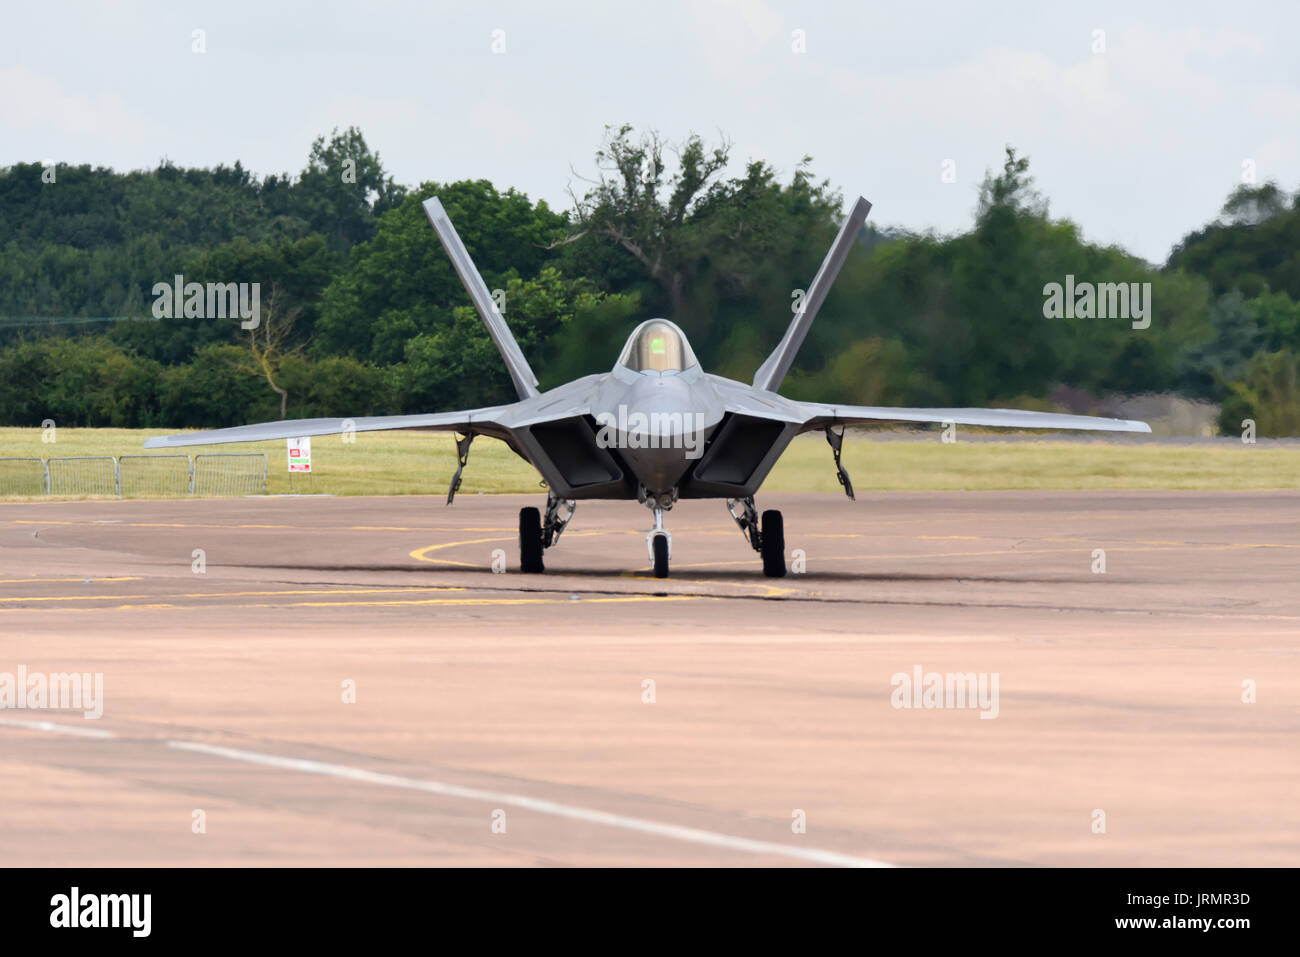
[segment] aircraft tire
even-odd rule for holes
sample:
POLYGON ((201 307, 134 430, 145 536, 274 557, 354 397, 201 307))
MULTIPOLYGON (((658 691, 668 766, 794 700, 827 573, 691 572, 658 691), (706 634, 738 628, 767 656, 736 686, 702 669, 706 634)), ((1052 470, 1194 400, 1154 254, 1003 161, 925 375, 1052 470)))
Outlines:
POLYGON ((653 573, 656 578, 667 578, 669 573, 669 546, 667 537, 663 535, 655 535, 652 540, 653 558, 653 573))
POLYGON ((785 576, 787 571, 784 559, 785 544, 782 513, 778 510, 767 510, 762 514, 761 527, 761 550, 764 576, 778 578, 785 576))
POLYGON ((525 507, 520 510, 519 521, 520 567, 522 572, 532 574, 544 572, 540 509, 533 507, 525 507))

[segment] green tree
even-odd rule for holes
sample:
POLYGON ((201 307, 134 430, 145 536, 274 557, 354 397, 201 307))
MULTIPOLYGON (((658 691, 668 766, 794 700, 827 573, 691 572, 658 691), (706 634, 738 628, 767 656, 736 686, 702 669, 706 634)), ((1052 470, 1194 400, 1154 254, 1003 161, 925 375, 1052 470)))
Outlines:
POLYGON ((1241 291, 1247 298, 1255 298, 1271 289, 1287 293, 1292 299, 1300 300, 1300 190, 1290 197, 1273 182, 1257 186, 1240 185, 1230 195, 1216 221, 1188 235, 1174 247, 1167 264, 1168 269, 1192 272, 1207 278, 1216 296, 1234 289, 1241 291))
MULTIPOLYGON (((487 180, 440 185, 428 182, 379 220, 375 237, 355 249, 346 269, 324 291, 317 329, 317 354, 344 354, 386 365, 402 360, 409 340, 452 328, 452 310, 469 299, 427 219, 421 204, 429 197, 438 195, 490 289, 502 287, 509 277, 534 276, 555 254, 545 249, 558 230, 564 229, 566 220, 539 201, 535 206, 526 196, 511 189, 501 194, 487 180)), ((527 330, 514 328, 517 336, 527 330)))
POLYGON ((159 391, 162 419, 168 426, 218 428, 276 419, 280 401, 266 387, 265 381, 251 368, 246 347, 233 344, 210 344, 200 349, 190 363, 164 368, 159 377, 159 391))
POLYGON ((157 390, 158 363, 128 354, 102 336, 67 339, 51 339, 21 343, 0 353, 0 405, 7 425, 38 425, 47 418, 64 427, 139 427, 157 424, 159 417, 157 390))
POLYGON ((383 167, 378 153, 370 151, 359 128, 350 127, 341 133, 335 128, 328 140, 322 135, 313 142, 307 164, 294 189, 294 208, 313 230, 327 235, 332 249, 342 252, 374 235, 375 218, 400 204, 406 188, 396 185, 383 167))
MULTIPOLYGON (((398 381, 406 408, 424 411, 510 402, 517 398, 506 369, 481 320, 471 305, 455 307, 451 326, 415 336, 407 343, 398 381)), ((608 297, 589 280, 564 278, 557 269, 548 266, 530 281, 511 276, 504 288, 505 315, 526 355, 547 388, 564 382, 548 358, 563 347, 564 332, 575 317, 588 315, 609 300, 626 311, 632 305, 621 296, 608 297)), ((612 366, 616 353, 611 350, 606 368, 612 366)))
POLYGON ((776 170, 760 160, 747 163, 741 176, 725 178, 732 146, 724 140, 712 148, 694 134, 671 146, 654 130, 636 138, 632 126, 607 127, 605 141, 596 154, 597 173, 583 197, 574 196, 575 232, 561 241, 566 244, 595 240, 620 252, 626 261, 635 262, 659 295, 643 297, 650 310, 663 312, 683 327, 706 365, 732 330, 727 303, 752 314, 760 302, 779 325, 792 289, 807 284, 834 232, 842 198, 825 183, 815 183, 809 170, 810 158, 805 157, 786 187, 778 183, 776 170), (676 168, 670 174, 665 163, 664 151, 676 153, 676 168))
POLYGON ((1241 434, 1243 420, 1254 419, 1257 436, 1270 438, 1300 436, 1300 355, 1287 349, 1275 352, 1258 354, 1251 361, 1242 380, 1230 385, 1222 405, 1219 426, 1223 434, 1241 434))

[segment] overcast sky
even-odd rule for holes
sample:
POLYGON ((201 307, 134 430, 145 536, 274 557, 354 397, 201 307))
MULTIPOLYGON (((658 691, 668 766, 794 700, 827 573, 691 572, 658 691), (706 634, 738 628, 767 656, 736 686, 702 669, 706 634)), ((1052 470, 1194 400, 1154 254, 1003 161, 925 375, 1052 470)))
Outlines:
POLYGON ((1300 2, 1119 3, 827 2, 770 0, 426 3, 112 2, 77 4, 49 1, 6 4, 0 43, 0 165, 50 159, 127 169, 153 167, 162 156, 187 167, 241 161, 258 174, 301 170, 312 139, 334 127, 359 126, 398 182, 486 178, 565 207, 571 166, 588 173, 605 124, 631 123, 676 139, 691 131, 733 140, 733 160, 766 159, 787 177, 802 156, 848 197, 860 192, 873 202, 875 224, 953 232, 969 224, 980 180, 1009 143, 1031 158, 1032 172, 1054 215, 1079 222, 1089 240, 1119 244, 1156 263, 1184 233, 1212 219, 1249 162, 1259 182, 1273 178, 1290 191, 1300 185, 1300 2), (945 159, 955 163, 956 183, 942 182, 945 159), (192 52, 196 29, 204 30, 206 53, 192 52), (493 53, 494 31, 503 31, 505 52, 493 53))

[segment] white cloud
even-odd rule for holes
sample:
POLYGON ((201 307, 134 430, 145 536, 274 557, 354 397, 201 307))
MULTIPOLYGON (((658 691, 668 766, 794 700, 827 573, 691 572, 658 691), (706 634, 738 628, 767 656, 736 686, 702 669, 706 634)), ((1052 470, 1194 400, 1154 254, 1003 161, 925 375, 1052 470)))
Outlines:
POLYGON ((1094 0, 1084 12, 1012 0, 994 12, 954 1, 923 6, 752 0, 590 6, 574 0, 540 6, 509 0, 478 6, 331 3, 265 9, 251 0, 234 0, 196 14, 156 0, 138 0, 112 12, 92 3, 49 11, 37 4, 14 7, 0 42, 0 164, 54 156, 127 168, 150 167, 164 154, 183 164, 207 165, 239 159, 259 173, 301 170, 311 139, 335 126, 359 125, 399 182, 482 176, 564 206, 571 164, 588 173, 604 125, 629 122, 676 139, 691 131, 733 139, 735 159, 764 158, 788 175, 803 155, 849 196, 866 193, 880 222, 951 231, 968 225, 979 181, 1011 142, 1025 155, 1054 213, 1078 220, 1090 239, 1123 243, 1147 258, 1162 261, 1173 241, 1212 217, 1239 177, 1242 158, 1255 158, 1261 177, 1300 187, 1300 85, 1293 48, 1300 9, 1281 1, 1261 7, 1161 0, 1138 9, 1117 0, 1094 0), (191 55, 189 34, 196 25, 208 30, 208 54, 191 55), (509 53, 490 55, 490 32, 506 29, 509 53), (808 53, 791 54, 790 30, 807 31, 808 53), (957 185, 940 183, 940 163, 957 162, 957 185), (1106 53, 1092 54, 1092 30, 1106 29, 1106 53))

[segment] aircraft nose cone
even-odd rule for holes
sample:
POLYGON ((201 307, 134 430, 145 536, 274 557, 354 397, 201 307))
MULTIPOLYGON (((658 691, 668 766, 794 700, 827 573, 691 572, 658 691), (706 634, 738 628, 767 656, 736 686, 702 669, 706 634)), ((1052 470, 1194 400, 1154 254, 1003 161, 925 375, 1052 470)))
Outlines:
POLYGON ((717 423, 706 402, 698 401, 690 384, 672 376, 646 376, 630 386, 618 407, 606 421, 614 427, 604 431, 640 481, 652 492, 663 493, 675 487, 689 466, 702 454, 704 443, 717 423))

